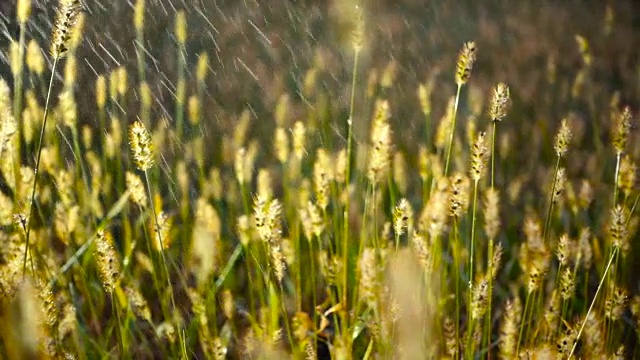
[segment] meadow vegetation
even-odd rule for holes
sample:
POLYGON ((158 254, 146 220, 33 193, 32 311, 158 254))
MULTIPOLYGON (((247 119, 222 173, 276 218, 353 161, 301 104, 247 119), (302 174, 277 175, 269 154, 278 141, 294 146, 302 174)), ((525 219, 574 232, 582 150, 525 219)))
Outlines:
MULTIPOLYGON (((470 7, 466 16, 476 16, 476 30, 458 42, 459 29, 447 22, 460 10, 453 1, 440 3, 436 15, 445 19, 424 38, 398 30, 412 15, 377 17, 386 10, 384 1, 343 1, 321 6, 275 2, 269 11, 257 2, 245 2, 246 21, 238 8, 219 10, 242 20, 211 22, 203 11, 167 10, 157 1, 136 0, 122 11, 131 61, 119 63, 102 45, 119 41, 100 32, 101 14, 94 2, 59 0, 44 39, 36 30, 31 0, 18 0, 15 13, 16 37, 3 50, 10 73, 0 86, 0 357, 14 359, 50 358, 357 359, 568 359, 636 359, 640 320, 638 217, 637 160, 640 156, 636 127, 640 84, 637 39, 628 40, 634 19, 627 4, 589 5, 591 26, 574 33, 566 7, 540 6, 539 27, 523 21, 537 5, 505 5, 504 18, 489 7, 470 7), (261 11, 276 12, 301 27, 289 33, 260 20, 261 11), (314 25, 333 28, 330 47, 314 41, 314 25), (244 35, 258 39, 260 46, 251 49, 233 42, 244 35), (380 61, 383 40, 390 55, 403 46, 402 54, 380 61), (412 49, 422 40, 436 50, 422 54, 412 49), (170 29, 164 43, 155 32, 160 24, 170 29), (206 36, 214 38, 215 47, 200 46, 206 36)), ((405 1, 409 12, 421 2, 405 1)))

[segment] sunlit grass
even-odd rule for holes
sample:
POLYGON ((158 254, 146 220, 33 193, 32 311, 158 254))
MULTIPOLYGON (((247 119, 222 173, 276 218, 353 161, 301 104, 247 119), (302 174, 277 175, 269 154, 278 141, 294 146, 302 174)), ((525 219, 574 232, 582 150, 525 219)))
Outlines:
MULTIPOLYGON (((40 43, 30 30, 29 0, 18 1, 19 39, 4 51, 10 55, 14 89, 0 79, 0 301, 0 358, 303 358, 307 359, 438 358, 629 358, 635 356, 640 306, 634 275, 638 198, 635 160, 640 153, 634 128, 632 88, 602 96, 602 86, 612 86, 593 72, 600 55, 589 44, 607 41, 613 9, 608 8, 603 28, 589 38, 567 33, 560 46, 574 60, 570 75, 554 73, 557 54, 548 53, 546 68, 532 69, 524 58, 504 59, 483 49, 486 33, 466 42, 448 41, 445 52, 437 54, 441 66, 427 67, 416 81, 409 66, 396 59, 381 67, 372 60, 380 33, 373 7, 350 1, 331 6, 325 15, 341 42, 332 55, 318 45, 311 62, 295 66, 295 87, 285 83, 295 65, 281 64, 267 71, 274 77, 240 109, 223 102, 212 89, 223 75, 217 67, 221 54, 202 46, 188 10, 166 16, 173 68, 161 70, 165 78, 157 84, 157 64, 148 46, 156 35, 148 31, 147 2, 139 0, 129 9, 135 61, 98 73, 81 54, 82 47, 94 47, 97 39, 85 27, 92 22, 91 9, 84 9, 75 20, 76 0, 61 0, 52 38, 40 43), (537 118, 540 109, 563 109, 563 118, 537 118), (503 64, 505 72, 491 73, 486 68, 492 63, 503 64), (524 82, 533 73, 543 86, 524 82)), ((253 22, 248 26, 265 46, 277 46, 276 37, 253 22)), ((237 58, 235 68, 260 82, 266 74, 237 58)))

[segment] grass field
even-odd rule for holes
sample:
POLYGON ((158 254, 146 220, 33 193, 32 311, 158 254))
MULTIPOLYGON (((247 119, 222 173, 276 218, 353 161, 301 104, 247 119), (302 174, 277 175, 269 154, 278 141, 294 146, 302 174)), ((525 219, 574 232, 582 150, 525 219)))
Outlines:
POLYGON ((640 156, 637 116, 640 100, 639 7, 632 2, 547 1, 543 2, 378 0, 306 1, 178 1, 18 0, 14 6, 0 4, 0 327, 0 358, 131 359, 445 359, 639 359, 640 309, 637 160, 640 156))

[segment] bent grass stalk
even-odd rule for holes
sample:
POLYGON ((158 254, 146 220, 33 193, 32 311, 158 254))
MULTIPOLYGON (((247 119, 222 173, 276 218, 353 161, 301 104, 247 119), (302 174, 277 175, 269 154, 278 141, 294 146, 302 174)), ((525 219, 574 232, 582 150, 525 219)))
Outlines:
POLYGON ((558 177, 558 173, 560 168, 560 163, 561 159, 559 156, 557 159, 553 178, 551 191, 549 199, 549 204, 547 209, 542 240, 546 245, 547 238, 547 234, 550 224, 555 201, 554 198, 554 194, 556 190, 556 185, 558 177))
POLYGON ((452 116, 453 118, 451 122, 451 126, 449 139, 447 149, 447 154, 446 158, 444 176, 448 176, 448 172, 449 168, 450 160, 455 132, 456 120, 459 101, 460 93, 463 84, 458 84, 456 94, 454 105, 454 110, 452 116))
MULTIPOLYGON (((347 136, 346 164, 345 179, 345 191, 346 193, 343 220, 342 254, 343 258, 343 285, 341 302, 344 309, 348 309, 348 291, 349 235, 350 196, 349 191, 351 180, 351 164, 353 141, 353 120, 355 109, 355 96, 356 90, 359 59, 362 47, 364 25, 362 15, 363 14, 359 14, 356 31, 354 35, 353 60, 350 102, 349 116, 347 120, 348 131, 347 136)), ((345 314, 342 319, 343 330, 340 332, 344 335, 349 327, 349 318, 344 311, 340 314, 345 314)), ((351 346, 351 340, 347 346, 348 350, 351 346)))
MULTIPOLYGON (((134 161, 137 168, 144 173, 145 183, 148 196, 151 206, 151 210, 154 217, 155 229, 157 234, 158 248, 162 263, 162 267, 167 278, 167 282, 171 303, 174 311, 177 311, 172 283, 165 256, 164 240, 162 238, 162 230, 160 226, 148 174, 148 170, 153 166, 154 161, 153 146, 150 134, 143 124, 139 121, 134 121, 129 128, 129 140, 134 161)), ((180 344, 182 348, 184 344, 183 334, 180 330, 179 335, 180 344)))
POLYGON ((570 359, 575 351, 580 337, 582 333, 597 299, 598 295, 607 276, 614 259, 619 249, 618 247, 615 247, 609 259, 608 263, 606 267, 595 294, 580 328, 568 357, 570 359))
POLYGON ((468 82, 476 59, 476 47, 474 42, 470 41, 463 44, 462 50, 460 50, 456 66, 455 80, 457 85, 456 98, 455 96, 454 110, 452 115, 451 126, 446 158, 444 176, 448 176, 448 172, 455 133, 455 129, 457 113, 460 97, 461 87, 468 82))
POLYGON ((26 239, 25 242, 25 250, 23 262, 23 279, 26 273, 27 254, 29 253, 30 237, 32 225, 33 210, 37 186, 42 149, 49 109, 49 104, 55 72, 58 62, 65 54, 68 50, 71 33, 75 29, 76 22, 82 6, 78 0, 61 0, 58 5, 56 19, 53 29, 52 34, 51 53, 53 58, 53 62, 43 117, 43 122, 40 133, 35 167, 34 172, 34 180, 30 200, 26 239))
POLYGON ((30 237, 32 226, 32 220, 35 196, 36 192, 38 179, 41 156, 45 132, 49 110, 49 102, 57 63, 60 57, 56 56, 53 63, 45 105, 45 108, 43 118, 43 124, 40 132, 38 146, 35 169, 34 170, 34 181, 31 194, 29 212, 27 219, 27 227, 25 245, 25 250, 23 264, 23 279, 26 272, 27 254, 31 251, 29 250, 30 242, 30 237))

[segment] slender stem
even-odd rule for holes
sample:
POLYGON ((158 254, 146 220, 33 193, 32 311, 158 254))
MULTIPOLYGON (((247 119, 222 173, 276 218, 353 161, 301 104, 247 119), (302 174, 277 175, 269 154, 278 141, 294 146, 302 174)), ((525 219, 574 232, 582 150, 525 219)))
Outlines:
POLYGON ((469 290, 469 304, 471 304, 472 296, 471 292, 472 288, 474 268, 474 260, 475 230, 476 216, 477 204, 477 200, 478 180, 475 180, 474 185, 473 203, 472 216, 471 232, 470 245, 470 259, 469 280, 468 284, 469 290))
POLYGON ((618 251, 618 247, 615 247, 613 252, 608 262, 605 272, 602 277, 599 284, 593 299, 583 322, 577 335, 570 353, 568 358, 571 358, 577 346, 578 341, 587 322, 590 314, 595 304, 598 295, 601 289, 608 272, 614 259, 615 255, 618 251))
POLYGON ((491 148, 491 188, 494 188, 495 166, 495 140, 497 128, 497 121, 493 121, 492 124, 491 148))
MULTIPOLYGON (((317 322, 317 315, 316 308, 317 304, 316 283, 315 255, 313 240, 314 236, 308 242, 309 247, 310 267, 311 272, 309 275, 311 284, 312 302, 312 310, 311 308, 312 313, 313 323, 316 324, 317 322)), ((317 337, 315 331, 313 335, 313 340, 316 341, 317 337)), ((321 241, 318 239, 318 243, 321 241)))
POLYGON ((472 317, 470 313, 469 312, 468 316, 470 320, 468 325, 467 332, 467 340, 465 352, 465 359, 473 359, 474 357, 474 347, 475 345, 472 339, 473 339, 473 333, 476 322, 476 319, 472 317))
POLYGON ((116 326, 115 324, 117 337, 119 338, 119 343, 121 347, 121 357, 128 358, 126 349, 125 340, 123 332, 123 329, 126 329, 126 326, 120 326, 122 325, 119 312, 118 307, 116 303, 117 296, 112 292, 110 294, 112 310, 115 314, 116 318, 116 326))
POLYGON ((618 188, 619 172, 621 156, 621 153, 618 152, 616 156, 616 165, 615 172, 614 185, 614 189, 613 206, 615 207, 618 201, 618 188))
MULTIPOLYGON (((347 309, 348 302, 348 273, 349 251, 349 225, 350 203, 350 196, 349 191, 351 176, 351 165, 353 134, 353 119, 355 108, 355 98, 359 57, 360 53, 359 49, 355 49, 354 52, 350 104, 349 117, 347 120, 348 129, 347 142, 347 159, 345 183, 345 189, 346 193, 343 220, 343 235, 342 242, 343 270, 342 268, 343 276, 342 305, 344 309, 347 309)), ((342 321, 345 331, 348 327, 348 316, 344 316, 342 321)))
POLYGON ((36 162, 34 173, 34 181, 31 194, 26 239, 25 246, 25 250, 23 262, 23 279, 25 275, 26 269, 27 255, 29 251, 29 246, 30 236, 33 219, 32 219, 34 204, 34 200, 37 187, 40 162, 44 136, 47 122, 47 118, 49 110, 49 104, 53 81, 55 74, 55 72, 59 57, 56 56, 53 62, 50 80, 46 98, 45 109, 43 116, 43 124, 41 128, 38 146, 36 162))
MULTIPOLYGON (((453 233, 453 240, 452 244, 453 248, 454 276, 455 280, 456 304, 456 322, 455 326, 456 330, 456 339, 460 339, 460 310, 460 295, 460 253, 459 255, 460 247, 458 241, 458 224, 457 217, 454 216, 453 219, 454 224, 452 229, 453 233)), ((456 346, 456 355, 458 351, 458 346, 456 346)))
POLYGON ((546 244, 547 233, 550 225, 554 202, 554 194, 556 190, 556 185, 557 179, 560 163, 561 158, 558 156, 556 164, 553 178, 552 187, 549 199, 549 204, 547 212, 546 217, 543 233, 543 242, 546 244))
POLYGON ((516 350, 515 354, 517 355, 519 352, 520 344, 522 339, 524 327, 525 323, 527 319, 527 312, 529 307, 531 295, 531 291, 527 291, 527 296, 525 302, 525 307, 522 316, 519 333, 518 340, 516 346, 516 350))
MULTIPOLYGON (((164 253, 165 252, 162 236, 162 232, 159 224, 158 217, 153 199, 149 178, 147 170, 144 170, 145 180, 151 206, 151 210, 153 214, 157 235, 158 233, 158 242, 159 250, 161 257, 163 268, 167 278, 167 282, 171 301, 174 311, 178 311, 175 301, 173 288, 164 253)), ((180 343, 183 347, 184 343, 184 340, 182 331, 179 332, 180 343)))
POLYGON ((444 177, 448 176, 448 172, 453 144, 454 137, 455 133, 456 118, 458 107, 461 88, 463 84, 458 84, 456 94, 454 106, 453 117, 451 121, 451 127, 446 159, 444 177))
POLYGON ((483 348, 487 347, 487 354, 488 358, 491 358, 491 347, 486 346, 491 342, 491 334, 492 320, 491 316, 492 310, 493 284, 493 275, 494 271, 493 266, 495 266, 492 261, 493 257, 494 240, 489 238, 488 245, 487 254, 487 258, 488 265, 487 267, 489 276, 488 279, 488 290, 487 309, 485 321, 485 333, 486 337, 484 337, 483 348))

